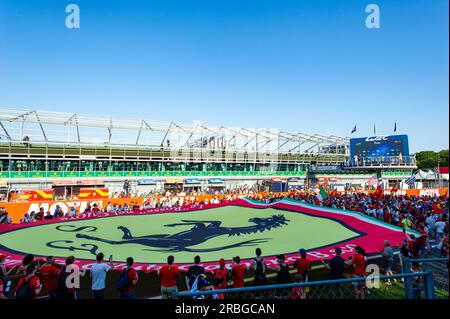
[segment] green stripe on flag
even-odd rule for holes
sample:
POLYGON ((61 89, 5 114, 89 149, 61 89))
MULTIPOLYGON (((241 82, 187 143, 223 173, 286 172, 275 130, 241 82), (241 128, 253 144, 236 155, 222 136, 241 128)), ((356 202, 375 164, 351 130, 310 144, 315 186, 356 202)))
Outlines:
POLYGON ((322 186, 319 191, 318 196, 319 200, 322 201, 328 197, 328 196, 324 188, 322 186))

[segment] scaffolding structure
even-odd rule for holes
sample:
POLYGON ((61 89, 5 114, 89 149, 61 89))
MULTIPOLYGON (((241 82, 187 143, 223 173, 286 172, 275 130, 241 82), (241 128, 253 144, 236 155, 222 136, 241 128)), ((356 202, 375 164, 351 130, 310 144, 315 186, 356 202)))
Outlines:
POLYGON ((246 153, 278 155, 283 154, 321 156, 333 155, 343 158, 349 154, 349 138, 330 135, 298 133, 293 133, 275 129, 254 128, 218 127, 208 126, 196 120, 190 125, 172 122, 166 122, 144 119, 137 119, 115 118, 107 116, 97 116, 37 110, 29 110, 0 107, 0 143, 28 143, 36 145, 57 145, 87 147, 133 148, 144 149, 162 149, 172 151, 195 150, 200 152, 215 151, 221 151, 227 153, 246 153))

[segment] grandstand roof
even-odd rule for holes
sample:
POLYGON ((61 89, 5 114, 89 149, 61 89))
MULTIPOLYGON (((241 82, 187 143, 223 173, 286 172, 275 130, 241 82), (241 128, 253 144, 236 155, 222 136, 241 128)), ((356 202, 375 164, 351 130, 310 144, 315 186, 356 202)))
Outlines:
POLYGON ((297 153, 322 153, 325 146, 328 154, 336 145, 336 153, 341 153, 343 149, 348 150, 349 138, 329 135, 285 132, 277 129, 243 128, 219 126, 221 127, 206 126, 199 121, 195 121, 190 125, 172 122, 163 122, 155 120, 143 119, 114 118, 109 116, 84 115, 76 113, 68 113, 0 107, 0 142, 21 142, 28 138, 30 143, 82 144, 112 146, 124 146, 152 147, 189 148, 214 149, 232 151, 243 151, 297 153))

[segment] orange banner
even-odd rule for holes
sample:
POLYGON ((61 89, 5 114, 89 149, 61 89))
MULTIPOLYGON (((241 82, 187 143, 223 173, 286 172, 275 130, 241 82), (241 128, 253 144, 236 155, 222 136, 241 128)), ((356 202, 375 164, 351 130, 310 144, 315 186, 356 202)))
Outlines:
POLYGON ((20 202, 25 201, 39 201, 52 200, 53 196, 53 189, 44 189, 42 190, 22 190, 17 192, 16 196, 16 200, 20 202))
POLYGON ((101 188, 91 189, 87 188, 83 189, 83 187, 80 191, 79 195, 77 196, 79 200, 88 199, 107 199, 109 195, 109 191, 108 188, 101 188))

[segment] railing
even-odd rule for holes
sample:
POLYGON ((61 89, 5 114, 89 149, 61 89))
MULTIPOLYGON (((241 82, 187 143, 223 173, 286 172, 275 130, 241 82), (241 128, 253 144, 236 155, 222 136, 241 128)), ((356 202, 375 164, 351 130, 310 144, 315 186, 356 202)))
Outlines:
POLYGON ((294 177, 306 176, 306 171, 144 171, 136 171, 0 171, 0 178, 57 178, 100 177, 172 177, 176 176, 185 177, 205 177, 209 176, 214 177, 229 176, 250 177, 254 176, 258 177, 263 176, 296 176, 294 177))
POLYGON ((416 160, 415 156, 403 156, 401 157, 397 156, 385 156, 381 157, 369 157, 361 158, 356 160, 352 159, 346 163, 345 163, 344 167, 361 167, 394 166, 406 166, 404 167, 416 166, 416 160))
POLYGON ((214 295, 222 294, 225 299, 351 299, 355 298, 355 287, 369 282, 374 284, 363 288, 366 299, 434 299, 433 286, 433 279, 431 271, 420 271, 422 272, 406 273, 384 276, 378 276, 358 278, 293 283, 277 285, 269 285, 227 289, 192 292, 176 292, 173 297, 177 299, 189 298, 202 299, 213 298, 214 295), (390 286, 384 283, 385 280, 393 281, 390 286))
POLYGON ((78 156, 83 155, 87 156, 118 157, 126 158, 127 156, 140 157, 144 159, 155 158, 174 158, 185 159, 190 158, 201 159, 210 159, 216 161, 221 159, 226 160, 284 160, 288 161, 315 160, 322 158, 326 159, 332 162, 343 162, 346 156, 345 154, 341 154, 317 152, 312 153, 302 152, 292 152, 281 150, 276 151, 264 149, 254 150, 236 149, 210 148, 206 147, 190 148, 182 146, 167 146, 124 144, 69 144, 50 142, 45 143, 33 142, 26 143, 17 141, 13 142, 0 140, 0 156, 3 157, 8 154, 16 154, 15 159, 20 159, 22 155, 25 160, 29 154, 34 157, 51 155, 52 158, 58 155, 62 156, 78 156))

